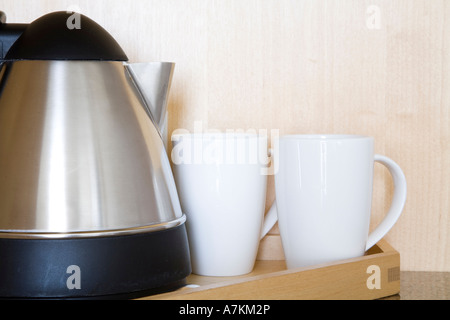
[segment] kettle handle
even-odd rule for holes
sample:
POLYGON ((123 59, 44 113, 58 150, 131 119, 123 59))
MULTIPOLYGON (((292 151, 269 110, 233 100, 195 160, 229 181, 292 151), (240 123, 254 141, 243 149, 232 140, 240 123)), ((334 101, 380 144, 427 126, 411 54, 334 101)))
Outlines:
POLYGON ((6 22, 7 18, 6 14, 2 11, 0 11, 0 47, 2 48, 0 51, 0 66, 5 62, 4 59, 9 50, 12 46, 22 34, 25 30, 29 24, 7 24, 6 22))

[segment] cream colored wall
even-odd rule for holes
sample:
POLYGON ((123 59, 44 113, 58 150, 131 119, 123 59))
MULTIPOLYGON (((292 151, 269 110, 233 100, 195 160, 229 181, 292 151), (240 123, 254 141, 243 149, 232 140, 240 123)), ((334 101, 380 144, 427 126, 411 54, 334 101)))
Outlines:
MULTIPOLYGON (((401 270, 421 270, 450 271, 450 6, 448 0, 244 0, 146 0, 120 1, 116 0, 76 1, 49 0, 45 1, 0 0, 0 10, 6 11, 9 22, 29 22, 50 11, 65 10, 74 5, 82 12, 105 27, 120 43, 132 61, 173 61, 177 63, 170 99, 170 130, 183 127, 193 131, 195 121, 202 121, 203 128, 232 129, 280 129, 280 134, 295 133, 354 133, 375 136, 376 152, 390 156, 402 166, 408 181, 408 200, 402 217, 386 238, 401 254, 401 270)), ((372 227, 379 221, 388 207, 393 186, 386 169, 376 166, 372 227)), ((273 177, 268 188, 268 206, 274 197, 273 177)))

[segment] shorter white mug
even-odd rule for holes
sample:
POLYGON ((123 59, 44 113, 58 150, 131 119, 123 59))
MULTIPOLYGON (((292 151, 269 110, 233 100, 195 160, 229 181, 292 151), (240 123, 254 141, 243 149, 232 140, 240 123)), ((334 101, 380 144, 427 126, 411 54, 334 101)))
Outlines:
MULTIPOLYGON (((205 276, 235 276, 249 273, 253 270, 263 226, 267 181, 266 169, 269 162, 267 146, 267 137, 254 134, 224 133, 201 133, 197 134, 173 134, 172 139, 172 154, 173 170, 182 208, 187 218, 186 224, 190 248, 193 273, 205 276)), ((276 219, 266 222, 272 225, 263 229, 268 231, 276 223, 276 219)))
POLYGON ((405 177, 400 167, 392 160, 386 157, 374 154, 374 140, 370 137, 351 135, 293 135, 280 137, 279 148, 274 157, 278 171, 275 176, 276 201, 266 216, 266 220, 274 220, 278 216, 281 239, 288 269, 324 263, 361 256, 381 239, 393 226, 401 214, 406 200, 407 187, 405 177), (393 178, 395 188, 391 207, 384 219, 369 236, 369 230, 372 196, 374 162, 380 163, 387 167, 393 178))

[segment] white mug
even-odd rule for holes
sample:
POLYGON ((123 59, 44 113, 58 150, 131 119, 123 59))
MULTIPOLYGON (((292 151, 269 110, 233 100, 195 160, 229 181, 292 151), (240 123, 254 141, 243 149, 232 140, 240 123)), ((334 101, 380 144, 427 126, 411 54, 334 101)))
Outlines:
MULTIPOLYGON (((235 276, 249 273, 253 270, 263 226, 267 181, 265 170, 269 161, 267 147, 267 137, 250 134, 228 133, 205 133, 201 134, 173 134, 172 139, 172 155, 173 169, 182 208, 187 218, 186 224, 190 248, 193 273, 205 276, 235 276)), ((267 230, 277 222, 272 219, 270 226, 263 229, 267 230)))
POLYGON ((288 268, 303 267, 361 256, 382 238, 393 226, 401 214, 406 200, 407 187, 405 177, 400 167, 392 160, 386 157, 374 154, 374 140, 370 137, 351 135, 293 135, 280 137, 279 150, 273 161, 278 161, 278 171, 275 176, 276 200, 265 219, 273 219, 278 216, 281 239, 288 268), (374 161, 386 166, 393 178, 395 188, 391 207, 384 219, 369 236, 369 230, 372 195, 374 161))

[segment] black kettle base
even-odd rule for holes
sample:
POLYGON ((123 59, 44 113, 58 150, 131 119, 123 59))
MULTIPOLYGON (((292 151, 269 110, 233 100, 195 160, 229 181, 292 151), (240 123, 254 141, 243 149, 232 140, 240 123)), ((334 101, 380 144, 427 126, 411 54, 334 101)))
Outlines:
POLYGON ((191 273, 189 249, 185 225, 161 231, 138 234, 109 237, 61 239, 12 239, 0 238, 0 299, 126 299, 142 297, 174 290, 184 285, 186 277, 191 273))

